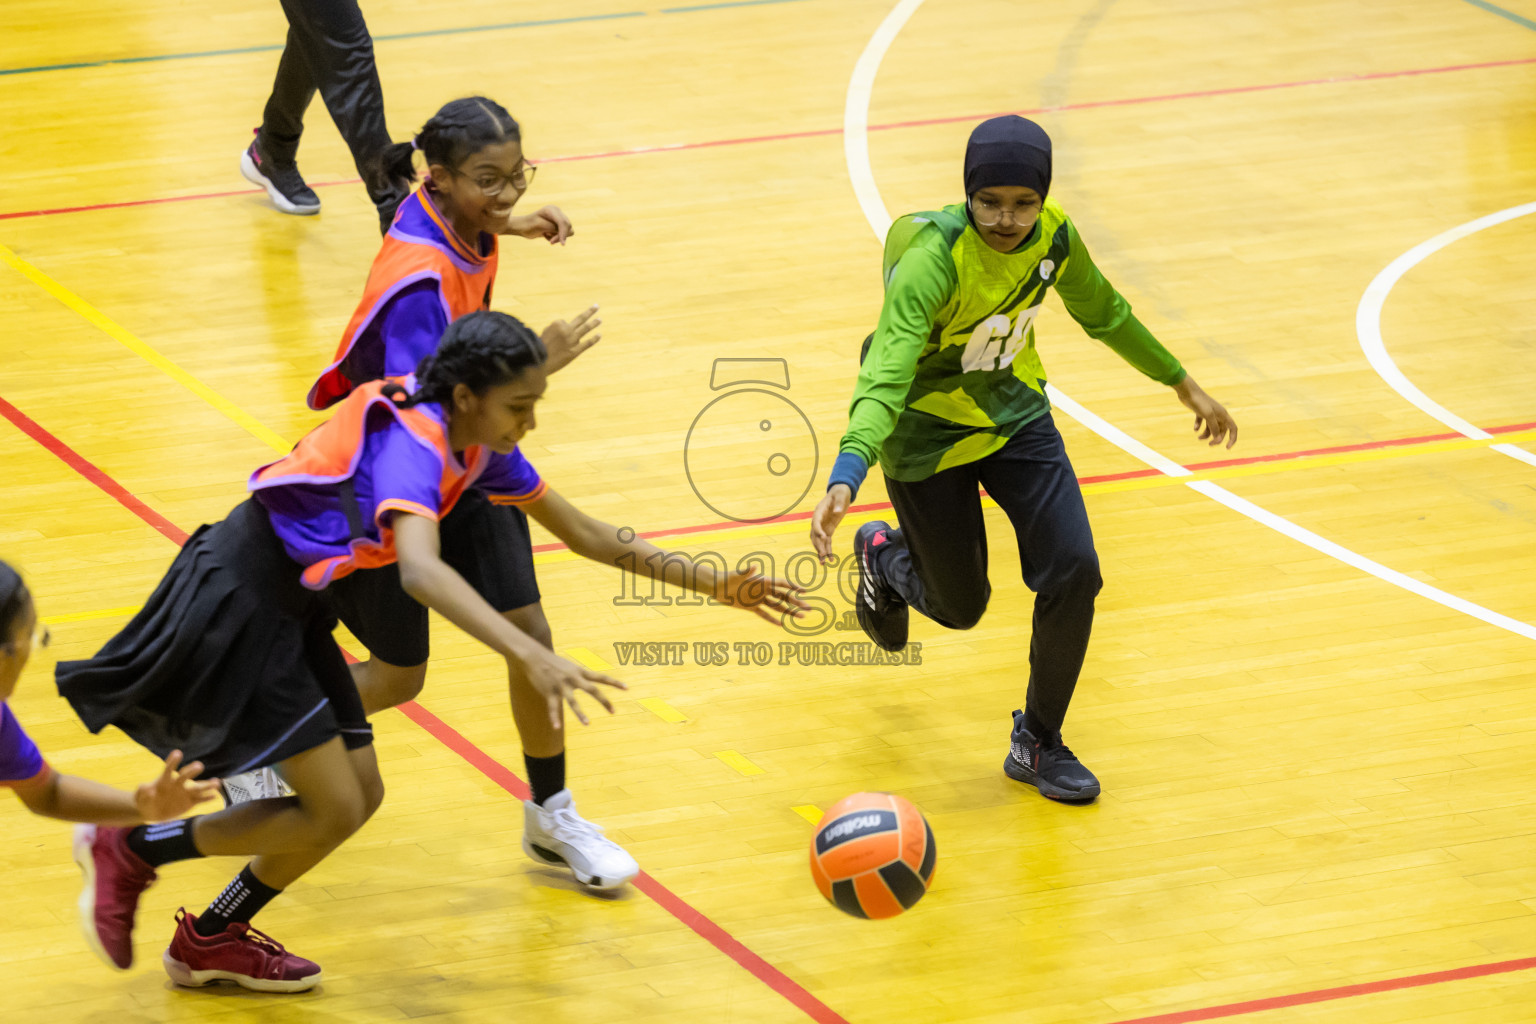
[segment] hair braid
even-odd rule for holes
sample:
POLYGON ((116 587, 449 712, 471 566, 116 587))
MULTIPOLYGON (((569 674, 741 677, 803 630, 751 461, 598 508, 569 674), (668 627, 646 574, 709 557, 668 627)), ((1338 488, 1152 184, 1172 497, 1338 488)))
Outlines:
POLYGON ((407 397, 399 386, 388 387, 384 393, 404 407, 430 402, 450 403, 457 384, 464 384, 477 395, 514 379, 530 367, 542 365, 547 357, 547 350, 539 337, 517 318, 501 312, 477 311, 456 320, 448 327, 434 352, 423 358, 418 366, 416 391, 407 397))
POLYGON ((395 144, 387 148, 380 159, 388 177, 415 180, 416 172, 412 158, 414 150, 421 149, 428 165, 437 164, 455 168, 480 149, 497 143, 521 140, 520 126, 504 107, 485 97, 473 96, 454 100, 444 106, 425 124, 412 142, 395 144))

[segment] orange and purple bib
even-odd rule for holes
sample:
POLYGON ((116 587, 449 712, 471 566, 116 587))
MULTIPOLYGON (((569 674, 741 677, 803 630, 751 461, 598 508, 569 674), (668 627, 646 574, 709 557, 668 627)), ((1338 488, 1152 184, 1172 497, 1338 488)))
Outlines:
POLYGON ((274 529, 290 556, 303 567, 302 584, 315 591, 356 570, 388 565, 397 561, 392 525, 394 513, 416 514, 438 521, 450 511, 466 488, 473 485, 499 503, 524 505, 542 498, 548 487, 517 448, 505 456, 476 445, 457 453, 451 449, 442 408, 433 402, 406 408, 383 392, 387 385, 398 384, 409 394, 415 387, 414 377, 367 382, 344 398, 333 416, 301 439, 289 455, 255 471, 248 486, 268 512, 274 529))
POLYGON ((308 392, 308 405, 316 410, 330 407, 364 382, 387 377, 401 377, 413 372, 422 358, 434 350, 448 324, 466 314, 489 307, 498 261, 497 236, 481 233, 478 252, 465 244, 445 221, 428 194, 420 188, 403 202, 371 268, 364 294, 342 338, 335 359, 308 392))

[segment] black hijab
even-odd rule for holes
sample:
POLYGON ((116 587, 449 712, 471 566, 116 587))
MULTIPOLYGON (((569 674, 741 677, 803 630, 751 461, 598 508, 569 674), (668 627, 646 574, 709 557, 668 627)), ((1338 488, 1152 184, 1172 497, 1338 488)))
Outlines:
POLYGON ((964 184, 967 197, 984 188, 999 186, 1025 186, 1037 192, 1042 200, 1047 196, 1052 176, 1052 153, 1050 138, 1039 125, 1018 115, 1006 115, 984 121, 973 130, 968 141, 964 165, 964 184))

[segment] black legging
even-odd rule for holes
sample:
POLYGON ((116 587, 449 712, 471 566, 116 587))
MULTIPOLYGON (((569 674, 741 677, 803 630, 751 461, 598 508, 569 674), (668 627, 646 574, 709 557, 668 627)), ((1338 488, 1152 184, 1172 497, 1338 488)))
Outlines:
POLYGON ((1058 430, 1048 414, 1027 425, 998 451, 978 461, 947 469, 916 483, 886 479, 903 543, 880 549, 880 569, 912 608, 952 629, 971 629, 982 617, 992 592, 987 577, 987 542, 978 485, 1005 510, 1016 532, 1024 582, 1036 593, 1026 710, 1032 730, 1060 731, 1082 666, 1092 626, 1095 598, 1103 583, 1082 495, 1058 430))
POLYGON ((386 124, 382 91, 374 60, 372 39, 356 0, 280 0, 290 26, 272 92, 264 111, 261 139, 265 155, 280 166, 293 164, 303 129, 303 116, 317 90, 349 148, 371 199, 378 205, 396 203, 407 193, 381 172, 380 156, 391 143, 386 124))

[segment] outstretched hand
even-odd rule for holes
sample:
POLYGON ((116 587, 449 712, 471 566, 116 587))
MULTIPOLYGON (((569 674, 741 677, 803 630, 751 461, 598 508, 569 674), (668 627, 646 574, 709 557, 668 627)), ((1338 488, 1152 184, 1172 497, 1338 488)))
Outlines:
POLYGON ((603 322, 595 317, 599 307, 594 304, 570 319, 554 321, 543 330, 541 338, 546 347, 548 355, 545 365, 546 374, 556 372, 598 343, 602 335, 594 332, 603 322))
POLYGON ((775 625, 783 625, 786 618, 800 618, 811 606, 802 597, 803 589, 784 579, 766 577, 758 572, 733 571, 727 574, 719 582, 716 597, 721 603, 749 611, 775 625))
POLYGON ((831 546, 832 536, 846 514, 852 499, 852 490, 845 484, 834 484, 818 503, 811 520, 811 539, 816 553, 824 564, 831 564, 837 561, 831 546))
POLYGON ((506 233, 513 234, 529 238, 544 238, 552 244, 564 245, 567 239, 574 234, 574 228, 566 215, 556 206, 546 206, 533 213, 509 218, 506 233))
POLYGON ((553 727, 560 728, 561 702, 567 703, 578 720, 584 725, 591 723, 576 699, 578 690, 587 694, 612 714, 615 708, 600 686, 628 689, 624 683, 607 675, 587 668, 540 647, 531 657, 520 663, 520 667, 536 691, 545 698, 553 727))
POLYGON ((1208 440, 1209 445, 1215 447, 1226 439, 1226 448, 1231 449, 1237 440, 1238 430, 1234 419, 1224 407, 1210 396, 1190 377, 1186 377, 1175 389, 1181 402, 1195 414, 1194 429, 1200 440, 1208 440))
POLYGON ((163 771, 154 781, 140 785, 134 793, 135 808, 146 822, 158 822, 180 817, 200 803, 213 798, 218 794, 218 781, 195 781, 204 768, 201 762, 194 762, 178 770, 183 756, 181 750, 175 750, 166 758, 163 771))

